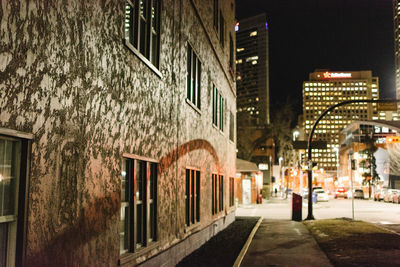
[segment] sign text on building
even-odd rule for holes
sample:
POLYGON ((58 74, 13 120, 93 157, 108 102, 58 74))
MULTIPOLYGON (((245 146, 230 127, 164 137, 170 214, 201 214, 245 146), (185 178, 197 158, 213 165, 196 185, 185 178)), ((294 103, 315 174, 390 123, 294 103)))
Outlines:
POLYGON ((327 72, 323 73, 324 78, 328 79, 331 78, 351 78, 352 76, 352 74, 350 73, 334 73, 327 72))

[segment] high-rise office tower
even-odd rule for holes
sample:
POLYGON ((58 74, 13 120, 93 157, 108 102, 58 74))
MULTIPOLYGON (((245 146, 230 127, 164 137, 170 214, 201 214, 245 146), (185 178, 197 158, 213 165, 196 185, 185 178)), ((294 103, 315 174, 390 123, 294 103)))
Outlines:
POLYGON ((269 111, 269 84, 268 41, 268 26, 265 13, 241 20, 236 24, 236 48, 237 52, 236 57, 237 79, 237 100, 238 126, 242 125, 240 120, 245 118, 250 121, 250 125, 254 126, 267 124, 270 122, 269 111))
MULTIPOLYGON (((315 122, 322 113, 331 106, 346 100, 379 99, 379 82, 377 77, 373 77, 371 71, 332 72, 325 70, 317 70, 310 74, 308 81, 303 82, 303 108, 305 133, 307 138, 315 122)), ((314 133, 313 140, 327 141, 327 149, 313 149, 312 152, 313 161, 317 162, 319 168, 322 168, 327 171, 335 171, 337 167, 337 161, 339 145, 339 135, 342 130, 353 121, 374 120, 379 120, 376 103, 358 103, 340 107, 327 114, 319 123, 314 133)))

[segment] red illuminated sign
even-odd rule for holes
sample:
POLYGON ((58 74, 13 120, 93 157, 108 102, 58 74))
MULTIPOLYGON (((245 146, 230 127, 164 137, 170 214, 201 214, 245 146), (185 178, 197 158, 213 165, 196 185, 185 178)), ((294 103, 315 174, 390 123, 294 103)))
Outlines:
POLYGON ((324 78, 328 79, 331 78, 351 78, 352 76, 352 74, 350 73, 334 73, 327 72, 323 73, 324 78))

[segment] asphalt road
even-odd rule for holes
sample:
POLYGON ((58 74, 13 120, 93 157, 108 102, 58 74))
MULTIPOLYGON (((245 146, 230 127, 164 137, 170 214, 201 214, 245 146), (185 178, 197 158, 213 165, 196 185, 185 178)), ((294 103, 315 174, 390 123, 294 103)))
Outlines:
MULTIPOLYGON (((400 204, 387 203, 381 202, 376 202, 372 200, 364 200, 354 199, 354 219, 375 223, 387 225, 394 224, 392 225, 400 224, 400 204)), ((270 219, 291 220, 291 200, 276 198, 272 198, 263 204, 243 206, 239 206, 236 212, 236 216, 261 216, 266 219, 270 219)), ((327 202, 320 202, 313 205, 313 212, 315 219, 320 219, 339 218, 343 217, 352 218, 352 199, 331 199, 327 202)), ((303 201, 302 217, 305 219, 308 213, 307 206, 307 201, 303 201)))

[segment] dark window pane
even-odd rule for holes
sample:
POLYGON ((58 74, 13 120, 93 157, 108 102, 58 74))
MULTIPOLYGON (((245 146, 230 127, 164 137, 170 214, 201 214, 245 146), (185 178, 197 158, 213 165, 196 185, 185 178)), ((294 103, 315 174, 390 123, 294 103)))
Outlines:
POLYGON ((130 239, 130 229, 129 224, 130 226, 129 209, 129 205, 128 207, 126 203, 121 203, 121 215, 119 228, 120 236, 120 254, 122 254, 129 251, 130 239))
POLYGON ((121 185, 121 198, 120 237, 120 254, 130 251, 132 251, 133 229, 132 231, 133 223, 133 195, 134 167, 134 159, 126 159, 124 163, 124 168, 122 172, 121 185))
POLYGON ((190 196, 191 202, 191 210, 190 214, 191 218, 191 223, 194 224, 195 222, 195 216, 194 218, 195 210, 195 201, 194 197, 195 183, 194 170, 191 170, 191 192, 190 196))
POLYGON ((139 248, 145 244, 143 244, 144 240, 144 228, 143 226, 145 217, 144 219, 143 214, 143 205, 141 204, 137 204, 137 219, 136 223, 137 227, 136 232, 137 230, 136 247, 139 248))
POLYGON ((18 141, 14 141, 10 140, 0 139, 0 216, 13 215, 15 214, 15 210, 17 191, 17 185, 19 178, 19 172, 21 152, 21 143, 18 141))
POLYGON ((139 22, 140 20, 140 45, 139 50, 147 59, 148 57, 147 40, 148 36, 147 17, 148 10, 147 9, 147 5, 148 1, 143 0, 138 1, 140 2, 139 6, 140 10, 139 11, 140 17, 139 22))
POLYGON ((156 217, 156 206, 154 202, 153 201, 150 205, 150 234, 149 239, 152 241, 156 240, 156 223, 155 225, 156 217))
POLYGON ((224 202, 223 199, 223 177, 221 174, 219 177, 219 211, 222 211, 223 209, 224 202))
POLYGON ((188 43, 187 65, 187 99, 191 100, 191 80, 192 70, 191 66, 192 58, 192 51, 190 46, 188 43))
POLYGON ((157 199, 157 185, 158 179, 157 181, 158 173, 158 164, 154 163, 151 164, 152 168, 152 179, 151 177, 152 183, 152 193, 151 198, 155 200, 157 199))
POLYGON ((229 129, 229 139, 232 141, 234 141, 234 128, 235 130, 234 126, 235 128, 234 121, 234 116, 232 112, 230 112, 230 116, 229 129))
POLYGON ((186 169, 186 186, 185 203, 185 222, 188 227, 190 224, 190 170, 188 169, 186 169))
POLYGON ((214 175, 214 193, 213 191, 214 195, 214 208, 216 214, 218 211, 218 194, 217 196, 218 188, 218 179, 217 175, 214 175))
POLYGON ((149 187, 150 193, 150 222, 149 220, 150 228, 150 233, 149 239, 153 241, 157 239, 156 238, 157 232, 156 233, 157 225, 157 183, 158 169, 158 165, 155 163, 150 163, 151 172, 150 173, 150 177, 149 181, 150 181, 149 187))
POLYGON ((190 99, 193 104, 195 97, 195 87, 196 67, 195 63, 196 65, 197 58, 195 54, 192 49, 192 58, 191 65, 192 69, 191 74, 191 97, 190 99))
POLYGON ((200 181, 200 171, 196 171, 196 217, 197 221, 200 221, 200 186, 201 188, 200 181))
POLYGON ((222 14, 222 11, 220 11, 220 42, 223 47, 224 45, 224 40, 225 34, 224 30, 225 24, 224 26, 225 22, 222 14))
POLYGON ((218 93, 217 89, 213 84, 213 112, 212 110, 213 116, 213 124, 217 126, 217 122, 218 118, 217 115, 218 99, 218 93))
POLYGON ((146 238, 146 192, 147 170, 147 162, 138 160, 137 163, 138 167, 137 182, 136 200, 137 206, 136 214, 137 218, 136 225, 137 223, 137 234, 136 243, 138 248, 144 245, 146 238))
POLYGON ((7 256, 7 252, 8 234, 8 224, 6 223, 0 223, 0 266, 6 266, 7 256))
POLYGON ((218 4, 218 0, 214 0, 214 26, 217 31, 218 31, 218 6, 219 6, 218 4))
POLYGON ((160 7, 159 0, 152 0, 152 10, 151 15, 152 25, 151 52, 151 57, 152 55, 151 61, 154 66, 159 67, 159 31, 160 11, 160 7))
POLYGON ((152 34, 152 49, 151 53, 152 57, 151 56, 151 61, 154 66, 159 67, 159 62, 158 57, 159 59, 158 47, 158 43, 159 43, 158 39, 158 35, 156 34, 152 34))
POLYGON ((221 126, 222 122, 221 120, 222 116, 221 118, 222 104, 221 106, 222 102, 222 97, 219 93, 218 95, 219 111, 219 123, 218 125, 220 130, 221 128, 221 126))
POLYGON ((214 190, 214 174, 212 174, 212 182, 211 180, 212 184, 212 214, 216 213, 215 212, 214 207, 214 201, 215 197, 214 190))
POLYGON ((200 110, 201 107, 201 103, 200 99, 201 93, 201 63, 198 59, 197 77, 197 101, 196 99, 197 106, 200 110))
POLYGON ((232 71, 233 71, 234 65, 233 63, 234 59, 234 55, 233 50, 234 52, 234 46, 232 36, 230 33, 230 46, 229 50, 230 48, 229 57, 229 65, 232 71))

